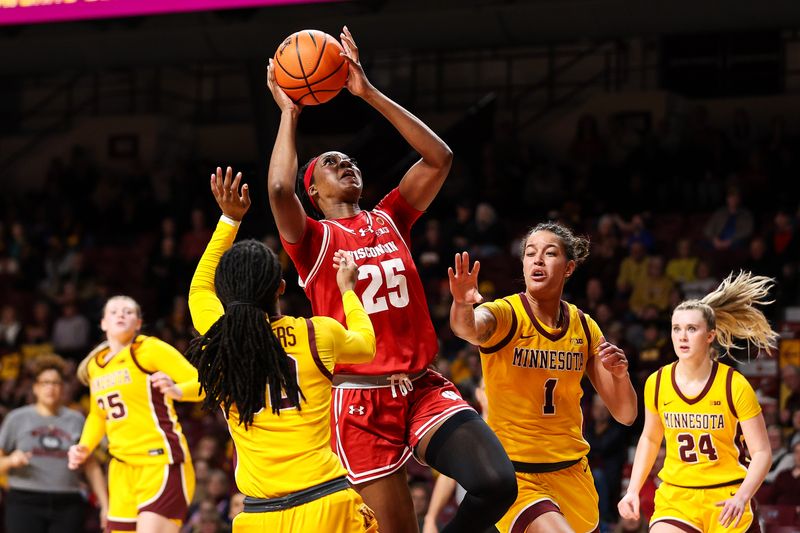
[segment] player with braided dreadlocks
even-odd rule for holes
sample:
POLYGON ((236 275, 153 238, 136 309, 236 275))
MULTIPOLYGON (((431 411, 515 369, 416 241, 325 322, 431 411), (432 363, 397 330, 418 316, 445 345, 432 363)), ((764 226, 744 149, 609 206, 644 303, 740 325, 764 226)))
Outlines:
POLYGON ((236 482, 240 491, 246 494, 244 511, 234 519, 234 531, 325 531, 346 533, 378 530, 373 514, 347 482, 346 473, 330 446, 330 411, 332 370, 336 363, 354 364, 372 361, 376 346, 374 328, 353 289, 359 271, 350 255, 338 252, 333 259, 349 330, 330 317, 298 318, 280 315, 279 298, 286 286, 276 255, 259 241, 249 240, 232 245, 239 223, 251 204, 247 184, 240 188, 241 172, 233 180, 230 166, 223 179, 221 168, 211 178, 211 190, 223 214, 191 282, 189 304, 194 324, 202 336, 194 340, 186 355, 197 368, 207 408, 223 408, 237 452, 236 482))

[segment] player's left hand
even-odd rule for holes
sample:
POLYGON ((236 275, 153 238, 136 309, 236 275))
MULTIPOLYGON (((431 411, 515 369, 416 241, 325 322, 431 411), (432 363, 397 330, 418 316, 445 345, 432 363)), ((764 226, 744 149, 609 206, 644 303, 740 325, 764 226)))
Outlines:
POLYGON ((242 175, 239 171, 234 178, 232 167, 227 167, 224 177, 223 176, 221 167, 217 167, 216 173, 211 175, 211 190, 213 195, 223 214, 232 219, 240 222, 248 210, 251 204, 249 193, 249 188, 247 184, 241 185, 241 195, 240 192, 240 186, 242 175))
POLYGON ((181 400, 182 396, 182 391, 177 386, 172 378, 163 372, 159 371, 151 376, 152 385, 165 396, 175 400, 181 400))
POLYGON ((716 503, 716 507, 723 507, 721 514, 720 512, 719 522, 722 526, 727 528, 731 526, 738 527, 748 501, 737 492, 729 499, 716 503))
POLYGON ((345 25, 340 35, 340 39, 343 50, 341 54, 349 63, 349 67, 348 76, 345 87, 355 96, 363 97, 371 87, 360 62, 359 53, 358 48, 351 33, 345 25))
POLYGON ((597 356, 599 357, 603 367, 616 377, 626 377, 628 370, 628 361, 623 350, 615 345, 609 342, 602 336, 597 356))

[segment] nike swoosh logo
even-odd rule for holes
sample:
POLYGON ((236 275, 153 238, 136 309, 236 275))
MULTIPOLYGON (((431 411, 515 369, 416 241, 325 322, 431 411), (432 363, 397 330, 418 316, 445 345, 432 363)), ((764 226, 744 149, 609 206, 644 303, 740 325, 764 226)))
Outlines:
POLYGON ((522 335, 521 334, 520 339, 524 339, 531 338, 537 336, 534 334, 530 335, 522 335))
POLYGON ((671 401, 666 401, 662 404, 665 406, 671 403, 672 403, 673 400, 669 400, 671 401))
POLYGON ((730 492, 730 496, 735 496, 736 494, 736 492, 730 492))

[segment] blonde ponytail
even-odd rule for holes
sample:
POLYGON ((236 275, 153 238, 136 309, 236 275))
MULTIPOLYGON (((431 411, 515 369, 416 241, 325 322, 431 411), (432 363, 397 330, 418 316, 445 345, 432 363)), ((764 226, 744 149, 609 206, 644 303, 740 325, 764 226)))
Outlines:
POLYGON ((109 349, 109 344, 107 341, 103 341, 90 352, 79 364, 76 371, 77 378, 84 386, 90 386, 88 371, 88 366, 91 360, 97 356, 101 352, 109 349))
POLYGON ((681 303, 675 311, 695 309, 702 311, 709 329, 716 329, 716 339, 724 354, 731 355, 730 350, 744 348, 735 343, 735 339, 742 339, 746 341, 749 354, 749 346, 753 345, 759 350, 769 350, 776 347, 779 336, 772 328, 762 311, 754 306, 759 305, 767 305, 773 302, 767 299, 774 282, 772 278, 754 275, 749 272, 741 271, 736 276, 732 273, 712 292, 700 300, 691 300, 681 303))

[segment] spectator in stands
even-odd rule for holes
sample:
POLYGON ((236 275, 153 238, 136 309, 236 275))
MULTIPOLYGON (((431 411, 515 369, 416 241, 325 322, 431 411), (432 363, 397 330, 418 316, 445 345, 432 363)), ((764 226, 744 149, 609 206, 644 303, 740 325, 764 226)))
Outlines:
POLYGON ((180 257, 186 262, 193 265, 201 256, 212 234, 212 230, 206 226, 205 217, 203 210, 199 208, 194 208, 191 213, 191 228, 182 236, 180 244, 180 257))
POLYGON ((20 339, 20 334, 22 330, 22 324, 18 318, 16 308, 10 304, 5 304, 0 311, 0 344, 13 348, 17 346, 20 339))
POLYGON ((774 277, 778 275, 779 271, 771 254, 769 254, 766 241, 761 236, 756 236, 750 240, 747 257, 742 264, 742 268, 751 272, 770 277, 774 277))
MULTIPOLYGON (((62 388, 65 377, 65 361, 55 355, 45 355, 36 359, 33 367, 35 403, 10 412, 0 428, 0 475, 8 474, 9 491, 7 496, 5 516, 7 533, 46 533, 56 531, 66 533, 78 533, 84 530, 86 502, 82 495, 81 474, 67 468, 67 450, 80 436, 84 423, 83 415, 62 405, 62 388)), ((101 467, 93 457, 89 457, 85 465, 86 476, 100 504, 101 522, 104 527, 108 508, 108 499, 105 479, 101 467)))
POLYGON ((80 312, 76 304, 72 303, 67 303, 62 307, 61 314, 56 320, 53 327, 53 332, 52 343, 57 352, 68 358, 77 359, 84 355, 88 347, 90 339, 89 337, 91 326, 88 319, 80 312))
POLYGON ((581 309, 590 314, 597 320, 596 316, 598 307, 605 302, 603 285, 597 277, 592 277, 586 282, 585 293, 585 297, 582 299, 578 299, 577 304, 581 309))
POLYGON ((732 186, 728 191, 726 198, 726 205, 716 210, 708 221, 704 229, 704 234, 712 248, 717 251, 733 250, 742 247, 752 233, 754 225, 752 213, 747 209, 741 206, 741 197, 739 189, 732 186))
POLYGON ((409 490, 410 492, 419 530, 422 531, 430 500, 430 490, 428 481, 421 479, 412 479, 409 483, 409 490))
POLYGON ((179 290, 180 282, 186 274, 183 262, 177 253, 175 238, 171 236, 164 236, 158 244, 158 251, 150 257, 147 278, 150 286, 156 294, 157 308, 159 315, 166 313, 170 308, 175 293, 179 290))
POLYGON ((779 505, 790 505, 800 507, 800 439, 791 447, 794 464, 792 468, 786 469, 779 473, 776 477, 772 485, 772 490, 770 496, 764 503, 779 505))
POLYGON ((601 522, 612 523, 616 521, 616 500, 621 488, 621 473, 627 457, 628 432, 626 427, 614 420, 602 399, 599 395, 595 395, 592 400, 591 411, 591 420, 584 430, 587 441, 590 445, 589 460, 599 496, 600 514, 601 522))
POLYGON ((648 258, 646 275, 634 281, 633 290, 629 302, 630 310, 640 318, 644 318, 646 310, 650 307, 654 308, 661 316, 669 309, 670 293, 673 287, 672 281, 664 274, 663 259, 658 256, 648 258))
POLYGON ((699 259, 691 253, 691 240, 687 238, 681 238, 677 244, 677 255, 668 261, 666 269, 666 274, 674 283, 679 284, 695 280, 696 267, 699 259))
POLYGON ((765 479, 765 483, 773 483, 780 472, 793 467, 795 463, 794 458, 785 444, 782 429, 776 425, 770 425, 767 429, 769 439, 772 452, 772 463, 769 471, 765 479))
POLYGON ((701 260, 697 264, 695 276, 695 280, 682 283, 681 288, 684 298, 688 300, 701 298, 713 290, 719 283, 717 279, 711 275, 711 267, 709 263, 701 260))
POLYGON ((33 304, 32 311, 32 319, 25 323, 24 327, 22 343, 20 349, 23 359, 27 360, 33 357, 47 353, 53 353, 53 347, 51 342, 52 336, 52 321, 50 307, 48 303, 42 299, 33 304))
POLYGON ((647 252, 652 252, 655 242, 652 233, 646 228, 646 214, 634 214, 630 223, 625 222, 621 217, 617 217, 617 223, 626 236, 626 244, 629 246, 636 242, 641 242, 647 252))
POLYGON ((576 164, 581 166, 592 167, 605 163, 607 156, 607 147, 606 143, 599 133, 598 121, 592 114, 585 114, 580 117, 576 126, 575 135, 569 149, 570 160, 576 164))
POLYGON ((779 263, 790 262, 797 262, 800 258, 800 238, 798 235, 789 211, 784 208, 779 209, 774 218, 774 228, 770 236, 770 251, 775 258, 779 263))
POLYGON ((788 393, 785 399, 780 412, 780 421, 783 426, 791 426, 792 422, 792 413, 800 410, 800 366, 789 364, 781 367, 781 382, 786 388, 788 393))
POLYGON ((642 279, 646 278, 648 265, 645 246, 639 241, 633 241, 629 247, 629 255, 622 260, 619 271, 616 284, 619 295, 629 295, 637 282, 642 279))
POLYGON ((498 220, 496 211, 493 206, 485 202, 477 205, 475 212, 474 220, 469 224, 466 231, 466 235, 470 242, 470 252, 480 259, 492 257, 498 255, 501 251, 501 243, 506 242, 507 238, 505 231, 500 221, 498 220))

